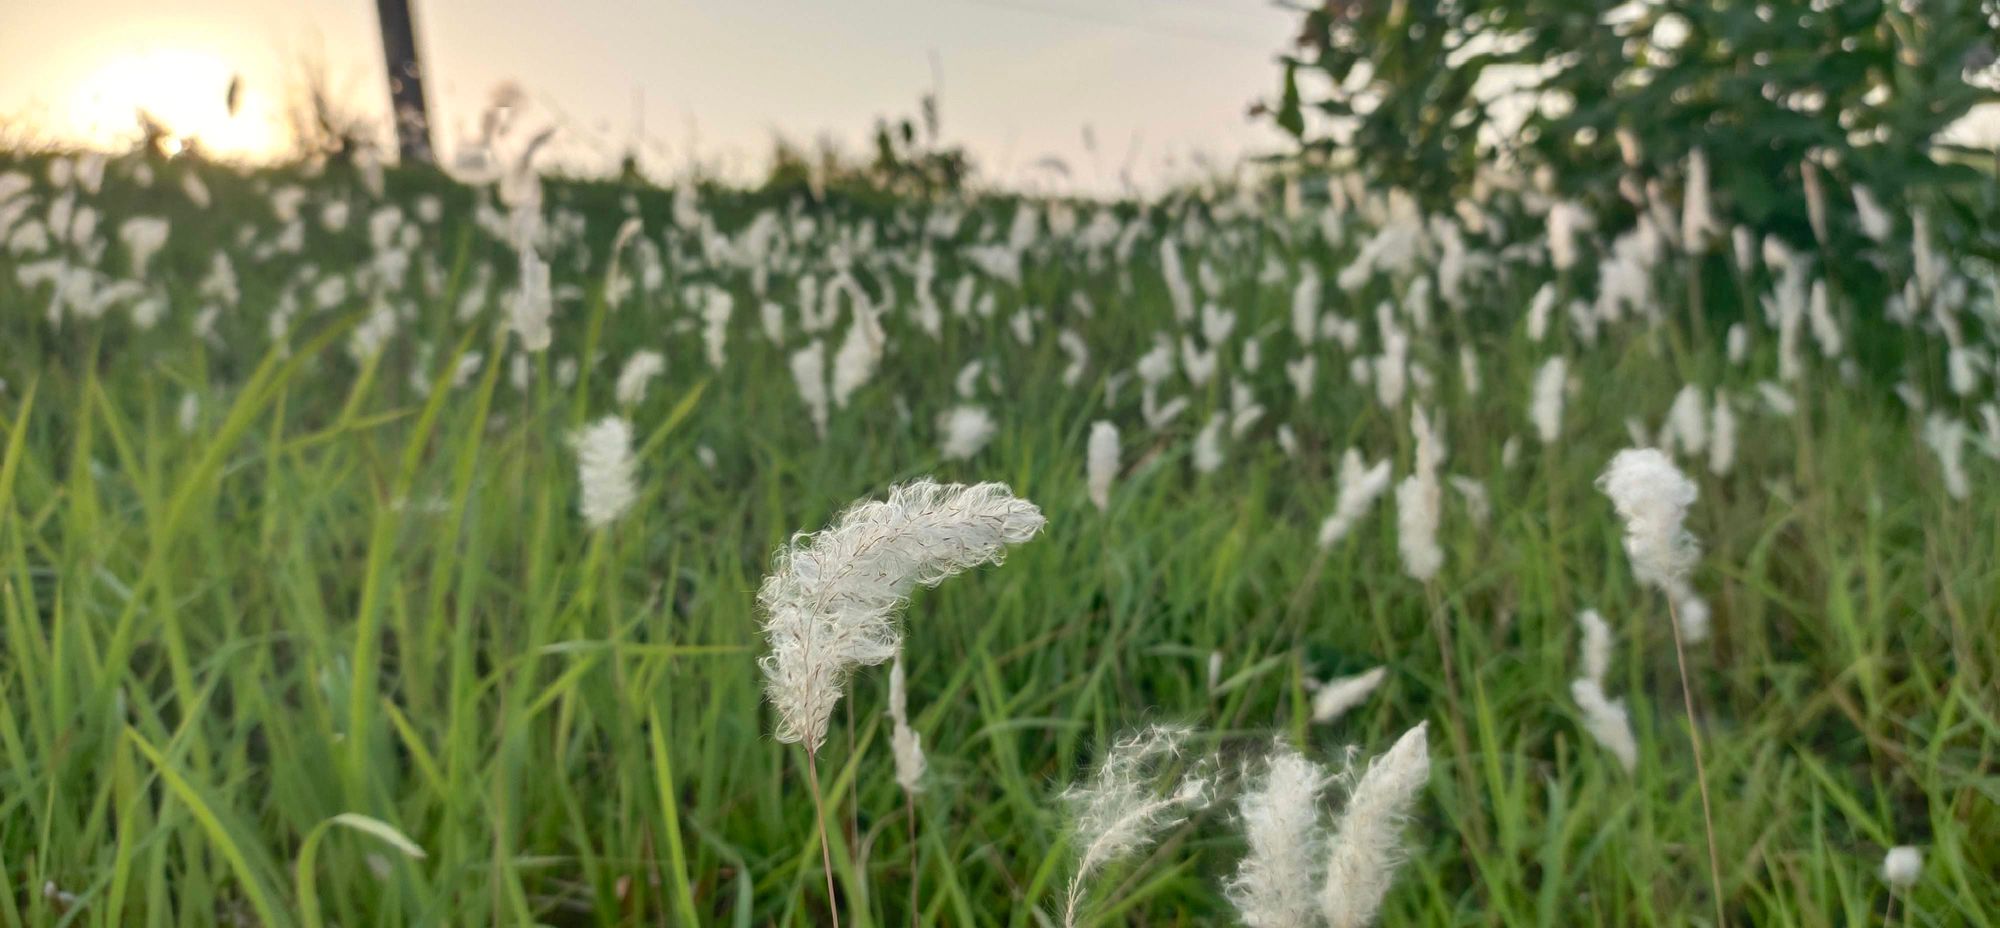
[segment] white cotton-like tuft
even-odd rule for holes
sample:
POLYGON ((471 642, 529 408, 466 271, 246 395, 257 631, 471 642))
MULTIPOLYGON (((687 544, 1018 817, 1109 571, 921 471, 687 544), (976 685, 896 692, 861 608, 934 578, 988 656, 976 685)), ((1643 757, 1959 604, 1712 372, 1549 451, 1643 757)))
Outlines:
POLYGON ((582 489, 580 510, 587 524, 594 530, 612 523, 629 509, 636 497, 630 426, 622 417, 608 416, 588 426, 572 437, 571 442, 578 459, 579 482, 582 489))
POLYGON ((1442 491, 1437 472, 1443 456, 1441 437, 1421 408, 1413 411, 1412 430, 1416 437, 1416 460, 1413 472, 1397 486, 1398 548, 1406 574, 1421 582, 1429 582, 1442 567, 1444 554, 1437 540, 1442 504, 1442 491))
POLYGON ((1625 523, 1625 546, 1638 581, 1667 591, 1682 580, 1698 558, 1699 544, 1683 525, 1689 506, 1697 499, 1698 489, 1659 449, 1637 448, 1620 451, 1597 481, 1599 489, 1611 498, 1616 510, 1625 523))
POLYGON ((119 227, 118 236, 125 247, 131 264, 131 277, 135 280, 144 280, 151 260, 166 244, 172 227, 167 220, 155 217, 136 217, 126 221, 119 227))
POLYGON ((1355 786, 1341 815, 1328 852, 1324 880, 1320 890, 1320 914, 1331 928, 1362 928, 1372 923, 1379 912, 1403 856, 1401 830, 1419 792, 1427 782, 1430 765, 1425 722, 1405 733, 1390 750, 1373 760, 1355 786))
POLYGON ((712 369, 720 370, 726 362, 727 327, 734 308, 734 299, 726 292, 717 288, 708 288, 705 292, 701 312, 705 358, 712 369))
POLYGON ((185 434, 192 434, 195 430, 199 423, 200 409, 200 395, 191 391, 183 394, 177 412, 177 419, 180 430, 185 434))
POLYGON ((940 417, 939 428, 943 435, 940 452, 944 460, 968 460, 976 455, 986 446, 997 431, 997 425, 985 408, 970 404, 955 406, 940 417))
POLYGON ((1302 274, 1293 292, 1291 308, 1291 323, 1294 334, 1300 345, 1312 345, 1318 332, 1321 283, 1317 273, 1309 266, 1302 274))
POLYGON ((1389 488, 1391 481, 1391 462, 1385 459, 1370 467, 1365 466, 1358 452, 1350 448, 1343 454, 1338 495, 1333 513, 1322 522, 1318 535, 1318 543, 1321 548, 1329 548, 1347 535, 1368 510, 1389 488))
POLYGON ((1064 369, 1061 375, 1061 381, 1065 387, 1074 388, 1081 382, 1088 368, 1090 354, 1087 343, 1074 329, 1064 328, 1058 334, 1058 345, 1070 359, 1069 363, 1064 369))
POLYGON ((1311 718, 1314 723, 1330 724, 1364 701, 1386 679, 1386 667, 1377 667, 1361 673, 1339 678, 1322 683, 1313 695, 1311 718))
POLYGON ((885 345, 885 335, 871 310, 857 305, 854 318, 835 355, 831 385, 832 389, 831 397, 834 405, 844 409, 856 391, 873 377, 882 358, 885 345))
POLYGON ((801 398, 805 404, 816 434, 822 441, 826 438, 829 418, 829 398, 827 390, 825 342, 816 339, 789 357, 789 366, 801 398))
POLYGON ((916 586, 934 586, 964 570, 1001 560, 1007 547, 1031 539, 1046 523, 1037 506, 1016 497, 1004 484, 943 485, 924 479, 891 489, 887 500, 866 500, 853 505, 822 532, 796 535, 775 553, 773 569, 760 586, 758 602, 765 617, 762 630, 771 650, 760 660, 768 697, 778 712, 777 740, 802 743, 814 754, 824 742, 829 718, 850 673, 857 667, 882 663, 894 656, 902 640, 894 616, 916 586))
POLYGON ((621 370, 615 385, 615 398, 622 407, 636 405, 644 399, 649 382, 665 371, 665 357, 657 351, 643 350, 632 355, 621 370))
POLYGON ((1434 478, 1427 480, 1422 474, 1412 474, 1398 484, 1396 493, 1398 522, 1398 546, 1405 572, 1414 579, 1427 582, 1442 568, 1443 553, 1437 542, 1441 492, 1434 478))
POLYGON ((1710 633, 1711 612, 1707 601, 1701 597, 1683 580, 1678 580, 1668 587, 1668 597, 1682 637, 1690 644, 1706 641, 1710 633))
POLYGON ((1829 359, 1841 357, 1845 338, 1838 322, 1831 310, 1829 293, 1824 280, 1815 280, 1808 303, 1808 317, 1816 341, 1821 349, 1822 356, 1829 359))
POLYGON ((1110 422, 1100 420, 1093 424, 1088 440, 1086 454, 1086 473, 1089 499, 1101 512, 1108 509, 1112 484, 1119 468, 1119 457, 1120 449, 1118 428, 1110 422))
POLYGON ((1714 394, 1712 413, 1709 425, 1708 463, 1710 472, 1717 476, 1725 476, 1733 469, 1736 455, 1737 419, 1729 396, 1722 389, 1717 389, 1714 394))
POLYGON ((1605 679, 1609 669, 1613 636, 1609 625, 1595 609, 1584 609, 1578 614, 1577 621, 1582 632, 1581 655, 1584 668, 1584 678, 1602 683, 1605 679))
POLYGON ((1881 877, 1892 886, 1899 889, 1907 889, 1916 883, 1920 875, 1923 859, 1921 850, 1917 847, 1904 845, 1891 848, 1885 855, 1881 867, 1881 877))
POLYGON ((1285 362, 1284 367, 1286 376, 1293 387, 1298 399, 1302 402, 1310 399, 1314 391, 1317 369, 1317 359, 1313 356, 1307 355, 1285 362))
POLYGON ((1571 683, 1572 696, 1583 713, 1585 728, 1594 740, 1615 756, 1628 775, 1636 769, 1638 746, 1631 728, 1628 715, 1622 701, 1610 700, 1604 693, 1600 681, 1580 677, 1571 683))
POLYGON ((1185 820, 1186 813, 1204 806, 1208 800, 1209 779, 1202 770, 1176 776, 1173 769, 1191 732, 1183 728, 1156 726, 1114 743, 1087 784, 1069 788, 1063 796, 1072 813, 1071 846, 1076 849, 1077 863, 1066 897, 1064 925, 1075 928, 1088 880, 1109 865, 1154 842, 1161 833, 1185 820))
POLYGON ((1578 260, 1578 238, 1580 232, 1587 229, 1593 224, 1589 213, 1579 204, 1567 200, 1552 205, 1548 212, 1546 224, 1548 239, 1547 243, 1552 267, 1559 272, 1575 266, 1578 260))
POLYGON ((1560 438, 1567 377, 1567 361, 1564 356, 1558 355, 1548 359, 1539 369, 1533 385, 1530 417, 1540 441, 1545 446, 1554 444, 1560 438))
POLYGON ((1782 418, 1787 418, 1795 414, 1797 410, 1796 399, 1783 387, 1769 381, 1759 381, 1756 388, 1767 409, 1773 414, 1782 418))
POLYGON ((1665 447, 1678 449, 1679 453, 1692 456, 1701 454, 1708 444, 1707 419, 1702 390, 1692 384, 1687 384, 1677 393, 1667 415, 1666 435, 1660 443, 1665 447))
POLYGON ((517 290, 510 304, 509 326, 520 338, 524 349, 531 352, 546 351, 552 340, 550 321, 554 306, 548 265, 529 247, 524 246, 519 253, 520 277, 517 290))
POLYGON ((954 380, 954 388, 959 397, 963 399, 972 399, 976 395, 978 380, 984 369, 984 362, 976 359, 969 362, 960 369, 954 380))
POLYGON ((1738 322, 1731 325, 1725 337, 1726 357, 1732 365, 1740 366, 1747 358, 1750 345, 1750 333, 1743 323, 1738 322))
POLYGON ((1463 475, 1453 475, 1448 478, 1448 482, 1463 500, 1468 518, 1475 527, 1483 527, 1489 522, 1492 512, 1491 500, 1484 484, 1475 478, 1463 475))
POLYGON ((1326 770, 1283 744, 1274 747, 1262 775, 1238 801, 1248 852, 1225 889, 1243 924, 1252 928, 1306 928, 1316 922, 1315 886, 1322 848, 1321 816, 1318 797, 1332 779, 1326 770))
POLYGON ((1228 416, 1218 411, 1197 434, 1193 449, 1193 465, 1198 473, 1209 474, 1219 469, 1224 461, 1224 453, 1222 447, 1222 436, 1224 427, 1228 424, 1228 416))
POLYGON ((1941 475, 1947 494, 1955 500, 1965 500, 1969 495, 1969 483, 1963 460, 1963 450, 1968 431, 1963 422, 1944 413, 1933 413, 1926 419, 1922 433, 1923 440, 1931 449, 1939 462, 1941 475))
POLYGON ((1531 341, 1539 343, 1545 340, 1553 313, 1558 303, 1559 297, 1553 282, 1545 282, 1537 291, 1532 300, 1527 317, 1527 333, 1531 341))
POLYGON ((901 651, 894 658, 889 677, 888 713, 892 721, 892 735, 891 744, 898 784, 907 792, 913 793, 921 791, 921 782, 926 766, 920 735, 911 728, 908 724, 906 683, 901 651))
POLYGON ((1814 161, 1808 159, 1801 162, 1801 176, 1805 192, 1809 224, 1817 241, 1823 246, 1830 244, 1825 189, 1818 166, 1814 161))
POLYGON ((1275 430, 1275 439, 1282 452, 1289 458, 1296 458, 1300 449, 1299 443, 1296 433, 1289 423, 1280 423, 1275 430))
POLYGON ((1628 774, 1636 768, 1637 746, 1623 702, 1609 699, 1603 689, 1609 668, 1613 643, 1612 631, 1599 613, 1592 609, 1584 609, 1576 618, 1582 631, 1581 654, 1584 675, 1571 683, 1572 695, 1584 715, 1586 731, 1602 746, 1615 755, 1628 774))

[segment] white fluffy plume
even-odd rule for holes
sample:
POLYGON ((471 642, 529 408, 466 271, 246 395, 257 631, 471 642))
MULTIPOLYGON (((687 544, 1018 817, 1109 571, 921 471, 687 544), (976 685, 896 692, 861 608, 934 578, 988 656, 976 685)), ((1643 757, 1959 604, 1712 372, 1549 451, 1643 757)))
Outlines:
POLYGON ((1919 848, 1905 845, 1891 848, 1885 855, 1880 870, 1883 879, 1897 889, 1906 889, 1914 885, 1920 875, 1922 866, 1922 853, 1919 848))
POLYGON ((1688 509, 1698 496, 1697 487, 1660 451, 1649 447, 1618 451, 1597 484, 1611 499, 1626 528, 1625 545, 1636 576, 1641 582, 1669 592, 1691 569, 1699 555, 1698 543, 1683 525, 1688 509))
POLYGON ((1401 829, 1419 792, 1428 780, 1429 769, 1426 724, 1420 724, 1402 736, 1391 749, 1374 760, 1356 784, 1341 815, 1326 859, 1325 878, 1319 893, 1321 915, 1331 928, 1361 928, 1375 921, 1402 857, 1401 829))
POLYGON ((986 446, 997 431, 997 425, 985 407, 969 404, 960 404, 940 415, 938 425, 941 436, 940 454, 946 460, 967 460, 977 455, 986 446))
POLYGON ((1602 746, 1612 753, 1629 774, 1636 768, 1637 745, 1623 702, 1609 699, 1603 689, 1609 668, 1613 643, 1611 629, 1599 613, 1585 608, 1576 618, 1582 631, 1581 656, 1584 675, 1571 683, 1572 695, 1584 715, 1586 731, 1602 746))
POLYGON ((1390 460, 1384 459, 1372 467, 1365 466, 1358 452, 1351 448, 1343 454, 1338 495, 1333 513, 1322 522, 1318 535, 1318 543, 1321 548, 1331 547, 1347 535, 1379 497, 1387 491, 1391 480, 1390 460))
POLYGON ((1398 485, 1396 493, 1398 524, 1398 546, 1405 572, 1414 579, 1427 583, 1441 568, 1445 557, 1436 537, 1441 516, 1442 492, 1437 470, 1443 456, 1441 435, 1420 408, 1413 410, 1412 429, 1416 436, 1416 463, 1413 472, 1398 485))
POLYGON ((1093 424, 1088 440, 1086 456, 1086 473, 1089 498, 1101 512, 1108 508, 1112 484, 1118 471, 1120 447, 1118 430, 1112 422, 1099 420, 1093 424))
POLYGON ((1064 925, 1075 927, 1089 879, 1106 866, 1152 843, 1160 833, 1184 820, 1186 813, 1207 804, 1210 779, 1200 770, 1183 774, 1174 769, 1190 732, 1183 728, 1156 726, 1114 743, 1087 784, 1070 788, 1063 795, 1072 812, 1072 844, 1078 861, 1066 897, 1064 925))
POLYGON ((853 505, 822 532, 796 535, 775 553, 773 567, 757 594, 770 651, 760 660, 770 701, 778 712, 777 740, 802 743, 813 753, 824 743, 829 719, 850 673, 859 666, 880 664, 894 657, 902 638, 894 616, 916 586, 934 586, 965 569, 1001 560, 1007 547, 1031 539, 1046 523, 1035 505, 1017 497, 1003 484, 945 485, 922 479, 892 489, 886 500, 866 500, 853 505))
POLYGON ((615 397, 621 406, 635 405, 643 400, 650 381, 665 371, 665 357, 657 351, 643 350, 632 355, 621 370, 615 385, 615 397))
POLYGON ((1332 723, 1366 699, 1386 679, 1386 667, 1377 667, 1361 673, 1339 678, 1320 684, 1313 697, 1311 717, 1313 722, 1323 724, 1332 723))
POLYGON ((1274 748, 1263 774, 1238 802, 1249 851, 1225 889, 1243 924, 1255 928, 1307 928, 1316 922, 1315 886, 1323 842, 1318 796, 1331 780, 1327 771, 1288 746, 1281 745, 1274 748))
POLYGON ((1635 771, 1637 760, 1637 746, 1623 702, 1609 699, 1605 694, 1599 681, 1579 678, 1571 682, 1572 695, 1583 713, 1586 731, 1602 746, 1614 755, 1627 773, 1635 771))
POLYGON ((827 434, 830 401, 827 389, 825 344, 816 338, 806 346, 791 354, 789 358, 789 365, 801 398, 806 405, 809 417, 819 438, 824 440, 827 434))
POLYGON ((908 721, 906 685, 902 656, 899 650, 893 661, 889 677, 888 713, 892 721, 892 735, 891 744, 898 784, 908 793, 920 792, 922 779, 926 766, 920 735, 911 728, 908 721))
POLYGON ((1565 396, 1564 392, 1567 375, 1567 359, 1558 354, 1548 359, 1537 372, 1532 391, 1530 417, 1536 429, 1537 436, 1543 445, 1551 445, 1560 437, 1565 396))
POLYGON ((578 457, 579 480, 582 490, 580 509, 587 524, 594 529, 608 525, 628 510, 636 496, 633 481, 634 462, 632 458, 630 426, 623 418, 611 416, 599 420, 577 433, 570 441, 578 457))

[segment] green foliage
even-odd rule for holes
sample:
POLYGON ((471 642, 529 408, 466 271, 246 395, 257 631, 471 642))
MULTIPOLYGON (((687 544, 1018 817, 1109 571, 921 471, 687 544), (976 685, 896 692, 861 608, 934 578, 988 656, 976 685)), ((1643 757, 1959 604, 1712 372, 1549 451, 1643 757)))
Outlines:
MULTIPOLYGON (((1116 733, 1159 718, 1198 726, 1198 749, 1234 760, 1267 749, 1275 731, 1322 758, 1355 744, 1376 751, 1417 721, 1461 733, 1470 755, 1441 748, 1383 924, 1688 924, 1704 912, 1701 836, 1664 616, 1626 574, 1610 508, 1591 485, 1641 397, 1667 397, 1696 371, 1743 396, 1770 365, 1769 344, 1743 370, 1661 328, 1579 355, 1565 441, 1500 466, 1536 367, 1548 352, 1513 324, 1540 279, 1499 282, 1412 349, 1449 400, 1451 468, 1485 482, 1494 518, 1475 527, 1452 502, 1444 581, 1428 591, 1402 577, 1388 510, 1316 561, 1314 537, 1342 448, 1397 449, 1407 423, 1345 386, 1292 401, 1281 368, 1289 283, 1256 284, 1267 258, 1332 279, 1356 254, 1308 229, 1244 223, 1184 244, 1188 266, 1214 265, 1247 330, 1272 332, 1259 370, 1234 370, 1275 405, 1217 474, 1191 474, 1186 452, 1198 423, 1230 408, 1226 377, 1195 391, 1182 422, 1150 434, 1134 425, 1108 512, 1087 503, 1082 446, 1114 374, 1172 323, 1156 247, 1104 267, 1050 244, 992 316, 954 317, 936 341, 888 315, 896 356, 816 440, 775 346, 739 308, 724 370, 708 369, 679 296, 687 277, 608 308, 600 276, 628 194, 643 217, 669 214, 666 192, 552 182, 549 203, 587 216, 595 265, 564 249, 554 273, 588 295, 559 316, 555 357, 585 359, 567 390, 541 370, 528 390, 512 387, 498 300, 464 321, 453 310, 474 263, 509 260, 471 228, 473 194, 428 174, 388 172, 391 201, 447 200, 420 247, 445 263, 449 288, 391 293, 414 311, 385 353, 358 362, 341 351, 361 304, 304 319, 287 350, 271 346, 265 313, 308 264, 343 271, 367 260, 364 232, 314 235, 307 253, 250 261, 237 235, 271 221, 260 191, 295 183, 372 208, 339 177, 210 172, 215 206, 197 211, 161 188, 106 187, 104 209, 170 216, 176 239, 154 267, 174 310, 144 332, 117 315, 48 327, 41 292, 0 289, 0 864, 0 925, 824 925, 826 900, 797 750, 773 742, 761 696, 754 591, 776 543, 899 478, 1003 479, 1049 512, 1050 530, 1005 563, 920 595, 909 617, 910 704, 935 774, 916 801, 915 854, 884 738, 882 677, 855 680, 852 718, 821 756, 845 925, 907 925, 911 882, 923 925, 1035 927, 1062 887, 1060 791, 1116 733), (628 414, 641 436, 638 506, 604 532, 582 526, 568 433, 613 410, 617 361, 643 346, 668 353, 668 373, 628 414), (1576 609, 1600 608, 1621 632, 1611 688, 1628 702, 1644 750, 1632 776, 1587 741, 1572 710, 1576 609), (949 374, 977 358, 1001 379, 1000 436, 973 462, 940 461, 929 422, 954 396, 949 374), (1024 345, 1006 319, 1029 302, 1060 312, 1079 293, 1100 309, 1070 323, 1094 350, 1089 378, 1068 388, 1049 339, 1024 345), (1331 728, 1306 723, 1307 681, 1382 664, 1390 678, 1371 702, 1331 728), (195 281, 217 250, 242 258, 244 299, 209 342, 194 333, 195 281), (1478 355, 1487 385, 1475 396, 1452 380, 1461 347, 1478 355), (1464 687, 1466 717, 1452 717, 1442 694, 1447 659, 1464 687), (1279 452, 1267 430, 1280 419, 1296 426, 1298 456, 1279 452), (1435 612, 1456 629, 1449 655, 1429 641, 1435 612), (455 362, 477 352, 478 374, 450 388, 455 362), (175 407, 188 394, 201 403, 185 429, 175 407)), ((1696 657, 1732 916, 1740 925, 1858 924, 1878 919, 1889 898, 1873 871, 1887 843, 1924 845, 1925 877, 1894 905, 1912 924, 1993 925, 2000 816, 1993 801, 2000 499, 1987 464, 1967 501, 1947 501, 1903 410, 1883 390, 1810 390, 1796 419, 1754 419, 1733 477, 1706 479, 1695 525, 1709 554, 1695 580, 1716 606, 1716 645, 1696 657)), ((1097 924, 1226 924, 1219 886, 1244 851, 1224 807, 1175 832, 1168 853, 1114 876, 1097 924)), ((921 205, 849 198, 797 206, 827 225, 877 223, 890 254, 920 239, 921 205)), ((703 204, 726 232, 795 200, 703 189, 703 204)), ((1003 231, 1019 203, 978 199, 959 241, 1003 231)), ((1358 319, 1392 293, 1327 293, 1328 309, 1358 319)), ((1203 204, 1165 204, 1152 219, 1178 227, 1203 204)), ((941 245, 941 276, 967 273, 941 245)))
POLYGON ((1972 197, 1969 187, 1990 187, 1992 153, 1967 153, 1934 141, 1939 132, 1979 104, 2000 100, 2000 69, 1992 62, 2000 5, 1993 0, 1927 0, 1923 3, 1665 0, 1615 6, 1599 2, 1332 0, 1305 10, 1297 49, 1284 58, 1283 91, 1272 116, 1316 158, 1345 154, 1381 181, 1408 189, 1435 208, 1468 193, 1481 169, 1491 165, 1540 168, 1563 196, 1610 198, 1625 175, 1667 175, 1697 146, 1709 154, 1717 190, 1740 219, 1760 228, 1805 223, 1798 167, 1809 155, 1892 198, 1923 189, 1972 197), (1302 72, 1332 86, 1315 98, 1297 89, 1302 72), (1347 134, 1343 141, 1321 133, 1315 113, 1347 134))

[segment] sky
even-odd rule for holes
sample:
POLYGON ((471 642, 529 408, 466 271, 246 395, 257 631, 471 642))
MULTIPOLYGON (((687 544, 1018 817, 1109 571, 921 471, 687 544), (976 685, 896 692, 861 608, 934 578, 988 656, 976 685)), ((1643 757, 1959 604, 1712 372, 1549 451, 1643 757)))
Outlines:
MULTIPOLYGON (((672 176, 696 160, 729 176, 755 177, 779 134, 804 143, 829 135, 851 151, 863 151, 877 117, 916 117, 919 96, 938 84, 944 141, 966 146, 987 179, 1057 191, 1115 192, 1127 177, 1149 187, 1284 145, 1282 132, 1244 116, 1249 104, 1277 88, 1275 56, 1296 28, 1294 15, 1264 0, 530 0, 412 0, 439 147, 449 155, 455 139, 470 136, 495 87, 511 80, 533 101, 527 118, 558 125, 557 159, 584 170, 607 168, 636 141, 649 174, 672 176)), ((283 113, 310 61, 320 61, 338 100, 359 113, 382 119, 388 107, 373 3, 368 0, 72 0, 0 3, 0 123, 59 140, 111 145, 136 135, 135 109, 143 106, 178 132, 200 135, 205 149, 223 156, 264 157, 288 144, 283 113), (225 109, 226 87, 241 74, 238 115, 225 109)))

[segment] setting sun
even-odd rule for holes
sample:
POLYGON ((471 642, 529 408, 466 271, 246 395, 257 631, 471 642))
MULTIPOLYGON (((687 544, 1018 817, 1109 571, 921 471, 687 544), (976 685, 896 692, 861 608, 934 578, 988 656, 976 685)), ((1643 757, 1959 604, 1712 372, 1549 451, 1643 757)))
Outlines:
POLYGON ((272 96, 253 86, 238 85, 232 109, 231 87, 239 72, 227 61, 211 53, 189 49, 159 49, 113 58, 82 79, 74 92, 67 114, 73 132, 98 145, 130 144, 140 133, 140 112, 147 114, 170 134, 168 143, 175 151, 194 143, 213 156, 264 159, 281 151, 287 134, 272 96))

